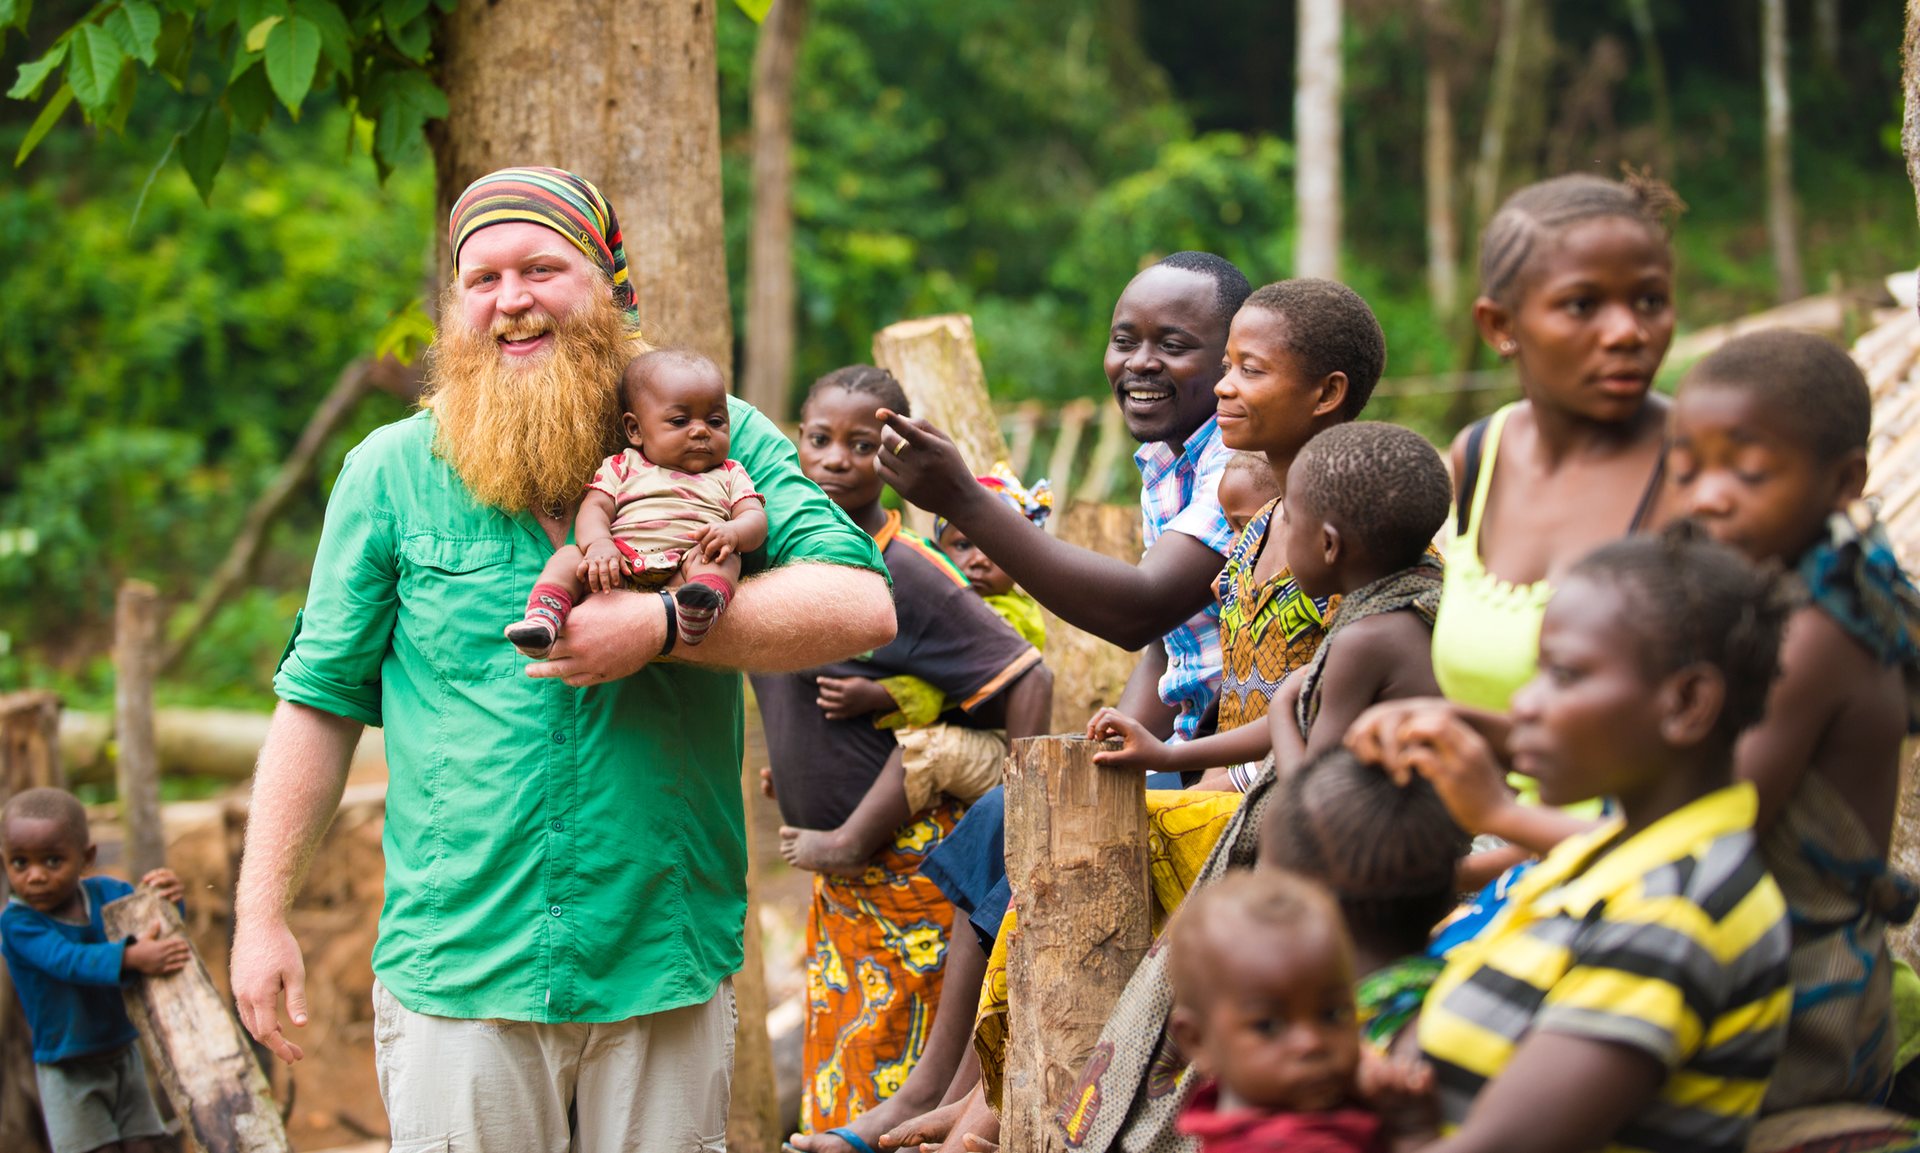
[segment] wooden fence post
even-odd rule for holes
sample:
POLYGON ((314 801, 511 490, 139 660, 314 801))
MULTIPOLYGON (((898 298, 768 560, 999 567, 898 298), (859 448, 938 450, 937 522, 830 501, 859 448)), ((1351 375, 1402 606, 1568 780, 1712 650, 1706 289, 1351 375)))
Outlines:
MULTIPOLYGON (((889 370, 901 383, 913 407, 913 415, 930 421, 953 438, 970 469, 977 475, 985 473, 995 462, 1009 457, 977 353, 971 319, 962 313, 899 321, 875 334, 873 342, 874 363, 889 370)), ((915 509, 910 525, 922 534, 931 534, 931 517, 915 509)))
MULTIPOLYGON (((1049 458, 1047 476, 1051 485, 1055 508, 1062 511, 1070 504, 1075 491, 1073 473, 1085 428, 1095 414, 1094 402, 1083 397, 1070 400, 1061 408, 1057 438, 1049 458)), ((1060 528, 1060 517, 1049 518, 1048 531, 1058 535, 1060 528)))
POLYGON ((154 720, 153 691, 158 662, 160 604, 156 587, 145 582, 128 580, 121 585, 117 600, 115 649, 117 758, 116 773, 129 876, 135 880, 166 862, 159 802, 159 769, 154 720))
POLYGON ((1151 942, 1143 774, 1095 767, 1093 752, 1119 746, 1067 735, 1016 740, 1008 763, 1006 809, 1007 869, 1018 919, 1008 946, 1009 1042, 1003 1122, 1006 1148, 1024 1153, 1064 1153, 1065 1133, 1053 1117, 1071 1090, 1113 1006, 1151 942))
MULTIPOLYGON (((0 695, 0 805, 15 793, 36 787, 65 787, 57 740, 61 702, 55 693, 35 690, 0 695)), ((22 1153, 43 1153, 47 1149, 26 1019, 6 969, 0 965, 0 1149, 22 1153)), ((7 888, 4 873, 0 873, 0 900, 4 900, 7 888)))
MULTIPOLYGON (((291 1153, 282 1118, 246 1036, 196 953, 187 967, 167 976, 140 976, 123 989, 128 1012, 141 1035, 152 1064, 191 1140, 208 1153, 291 1153)), ((143 932, 158 919, 171 935, 186 936, 177 910, 144 886, 101 910, 108 934, 115 939, 143 932)))

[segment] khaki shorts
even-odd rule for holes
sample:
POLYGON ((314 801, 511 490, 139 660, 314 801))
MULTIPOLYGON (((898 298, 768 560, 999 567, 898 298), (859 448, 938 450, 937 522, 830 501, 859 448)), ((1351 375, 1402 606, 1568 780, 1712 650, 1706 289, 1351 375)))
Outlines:
POLYGON ((905 775, 904 783, 909 812, 919 813, 944 792, 969 806, 988 790, 1002 783, 1009 746, 1004 730, 970 729, 962 726, 940 724, 923 727, 899 729, 895 737, 902 750, 905 775))
POLYGON ((54 1153, 83 1153, 126 1140, 164 1136, 167 1132, 151 1095, 138 1042, 111 1051, 35 1066, 36 1082, 54 1153))
POLYGON ((563 1149, 575 1153, 724 1153, 736 1016, 731 980, 706 1003, 611 1023, 538 1023, 434 1017, 408 1010, 377 980, 373 989, 377 1074, 391 1127, 393 1153, 527 1153, 563 1149))

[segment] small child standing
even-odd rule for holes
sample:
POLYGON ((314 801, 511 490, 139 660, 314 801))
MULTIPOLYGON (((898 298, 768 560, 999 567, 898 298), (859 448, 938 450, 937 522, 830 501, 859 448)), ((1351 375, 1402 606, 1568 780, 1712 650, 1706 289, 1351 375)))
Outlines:
POLYGON ((1380 1119, 1356 1103, 1361 1044, 1354 989, 1356 964, 1337 903, 1324 889, 1302 877, 1279 870, 1234 873, 1193 893, 1169 928, 1174 1002, 1168 1028, 1198 1076, 1208 1079, 1187 1104, 1178 1124, 1181 1132, 1199 1138, 1204 1153, 1249 1153, 1286 1148, 1324 1153, 1383 1150, 1380 1119))
MULTIPOLYGON (((938 723, 952 705, 945 693, 923 679, 909 674, 881 678, 821 677, 821 698, 830 720, 872 716, 875 727, 893 731, 899 745, 862 802, 844 824, 830 831, 782 827, 779 850, 791 866, 845 875, 858 871, 887 843, 905 816, 921 811, 943 794, 969 806, 1001 781, 1009 745, 1004 730, 938 723)), ((1037 650, 1045 650, 1046 628, 1040 605, 954 526, 936 518, 935 542, 984 602, 1037 650)), ((1028 489, 1003 462, 977 480, 1042 530, 1052 509, 1050 488, 1044 479, 1028 489)))
POLYGON ((1221 474, 1217 495, 1223 513, 1237 536, 1267 505, 1282 496, 1278 478, 1265 456, 1257 452, 1235 451, 1221 474))
MULTIPOLYGON (((0 843, 11 893, 0 919, 0 950, 28 1017, 38 1089, 54 1153, 81 1153, 111 1146, 132 1153, 158 1153, 167 1134, 150 1093, 136 1031, 125 1010, 120 986, 133 973, 160 975, 179 971, 191 957, 190 945, 179 937, 161 939, 158 923, 145 936, 109 941, 102 919, 103 906, 134 891, 116 878, 81 876, 96 858, 84 809, 70 793, 38 787, 16 794, 0 812, 0 843)), ((155 869, 141 880, 166 900, 180 901, 184 887, 169 869, 155 869)))
POLYGON ((660 592, 668 601, 668 643, 698 644, 734 596, 743 555, 764 545, 769 530, 763 503, 743 465, 727 457, 731 432, 725 381, 718 367, 704 355, 678 350, 653 350, 632 359, 621 379, 622 425, 629 448, 606 459, 591 481, 576 515, 573 542, 554 551, 530 595, 524 620, 505 629, 507 638, 526 656, 543 659, 563 631, 568 613, 584 594, 626 588, 660 592))
POLYGON ((1887 926, 1910 918, 1916 901, 1912 883, 1888 870, 1887 858, 1897 802, 1902 740, 1920 729, 1920 600, 1862 496, 1872 397, 1859 367, 1837 346, 1808 334, 1771 330, 1736 338, 1691 368, 1672 410, 1668 471, 1682 513, 1756 562, 1777 562, 1794 571, 1809 599, 1789 618, 1777 681, 1764 716, 1735 749, 1735 772, 1758 790, 1762 852, 1792 911, 1795 1005, 1787 1045, 1762 1108, 1766 1112, 1827 1102, 1885 1100, 1893 1073, 1895 1046, 1887 926))

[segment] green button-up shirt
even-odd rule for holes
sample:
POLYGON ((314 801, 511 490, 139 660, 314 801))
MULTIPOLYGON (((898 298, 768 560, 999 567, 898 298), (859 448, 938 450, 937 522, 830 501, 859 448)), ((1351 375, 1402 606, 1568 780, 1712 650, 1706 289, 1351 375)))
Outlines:
MULTIPOLYGON (((390 775, 384 836, 386 893, 373 960, 375 974, 407 1009, 445 1017, 604 1022, 705 1002, 742 962, 746 861, 742 796, 743 704, 740 675, 679 664, 652 664, 621 682, 575 690, 554 679, 533 679, 501 630, 521 617, 528 593, 553 548, 535 518, 481 506, 432 449, 433 417, 425 412, 376 431, 350 453, 330 498, 309 594, 273 683, 280 698, 384 728, 390 775)), ((886 571, 870 539, 801 474, 793 447, 769 420, 735 399, 731 456, 745 465, 766 501, 771 534, 749 568, 809 560, 886 571)))

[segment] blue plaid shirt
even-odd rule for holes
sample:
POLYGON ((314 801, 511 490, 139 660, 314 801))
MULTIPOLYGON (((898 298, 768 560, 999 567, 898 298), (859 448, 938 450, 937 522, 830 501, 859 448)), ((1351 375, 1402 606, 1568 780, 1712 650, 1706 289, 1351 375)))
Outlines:
MULTIPOLYGON (((1233 451, 1222 445, 1216 421, 1211 417, 1177 451, 1164 441, 1143 445, 1133 456, 1142 478, 1143 541, 1148 549, 1168 531, 1186 534, 1225 558, 1235 537, 1216 496, 1220 477, 1233 451)), ((1191 740, 1217 696, 1222 674, 1222 651, 1218 624, 1219 604, 1213 600, 1206 609, 1168 632, 1163 639, 1169 664, 1158 685, 1160 699, 1178 710, 1174 733, 1175 740, 1191 740)))

